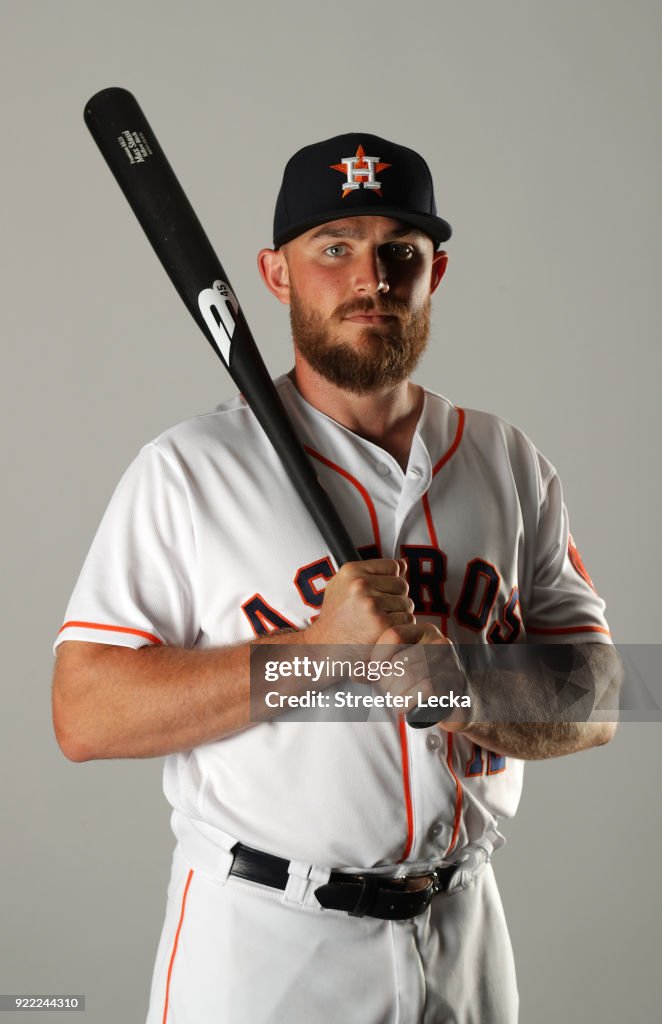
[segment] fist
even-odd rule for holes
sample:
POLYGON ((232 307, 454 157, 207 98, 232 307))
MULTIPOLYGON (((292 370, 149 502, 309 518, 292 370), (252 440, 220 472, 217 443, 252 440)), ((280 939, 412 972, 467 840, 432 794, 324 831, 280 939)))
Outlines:
POLYGON ((385 559, 372 559, 346 563, 327 583, 320 615, 306 631, 306 642, 313 644, 360 644, 372 646, 384 632, 391 628, 415 624, 414 605, 408 594, 408 585, 405 578, 406 564, 405 560, 385 559))
POLYGON ((407 720, 410 726, 419 728, 437 724, 446 731, 460 731, 466 729, 472 720, 471 707, 466 707, 469 690, 468 680, 453 644, 435 625, 414 623, 388 627, 379 638, 373 656, 376 660, 398 662, 406 666, 404 675, 383 677, 381 687, 391 693, 409 698, 407 720))

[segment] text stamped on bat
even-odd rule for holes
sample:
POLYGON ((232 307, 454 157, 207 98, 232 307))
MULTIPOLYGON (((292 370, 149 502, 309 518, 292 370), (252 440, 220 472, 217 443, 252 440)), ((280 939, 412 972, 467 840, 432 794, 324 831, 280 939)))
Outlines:
POLYGON ((118 138, 118 143, 125 153, 128 159, 131 164, 137 164, 144 163, 147 158, 153 154, 143 132, 124 130, 118 138))

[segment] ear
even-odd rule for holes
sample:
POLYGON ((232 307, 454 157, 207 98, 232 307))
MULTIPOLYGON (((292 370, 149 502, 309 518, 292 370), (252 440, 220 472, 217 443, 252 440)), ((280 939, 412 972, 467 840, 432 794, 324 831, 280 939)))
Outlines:
POLYGON ((446 270, 448 262, 448 254, 444 251, 434 253, 432 263, 430 295, 434 292, 438 286, 446 270))
POLYGON ((264 249, 259 252, 257 261, 260 274, 268 289, 284 304, 289 304, 290 298, 289 270, 283 250, 264 249))

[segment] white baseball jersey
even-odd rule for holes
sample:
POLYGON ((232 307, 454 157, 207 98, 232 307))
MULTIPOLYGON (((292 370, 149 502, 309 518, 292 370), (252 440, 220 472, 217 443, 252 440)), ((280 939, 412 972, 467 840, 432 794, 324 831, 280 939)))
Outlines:
MULTIPOLYGON (((560 483, 554 468, 519 430, 493 415, 458 408, 446 399, 428 391, 405 472, 389 454, 308 405, 286 376, 276 385, 330 495, 363 554, 405 558, 418 620, 427 616, 456 643, 489 644, 584 640, 610 642, 603 603, 592 586, 571 537, 560 483)), ((59 638, 139 647, 146 644, 206 648, 242 642, 283 626, 305 627, 320 609, 324 583, 334 571, 325 545, 248 407, 239 396, 210 413, 179 424, 145 447, 120 482, 98 531, 72 597, 59 638)), ((275 718, 236 735, 167 757, 163 779, 176 835, 201 861, 237 841, 304 864, 391 873, 404 863, 414 870, 480 853, 487 858, 502 841, 497 820, 514 814, 521 793, 523 763, 484 751, 461 736, 407 728, 402 721, 285 722, 275 718)))
MULTIPOLYGON (((164 783, 177 839, 164 922, 153 977, 147 1024, 277 1023, 410 1024, 515 1024, 518 1001, 512 950, 489 859, 502 840, 497 821, 516 812, 522 784, 523 762, 495 756, 457 734, 411 729, 395 716, 385 721, 299 722, 276 718, 230 737, 165 758, 164 783), (399 921, 358 918, 320 907, 313 892, 333 868, 413 874, 443 862, 458 864, 449 892, 435 896, 424 915, 399 921), (285 892, 230 876, 235 841, 290 860, 285 892)), ((522 433, 496 417, 459 408, 428 391, 405 473, 391 456, 309 406, 285 376, 276 384, 324 484, 362 554, 405 557, 417 618, 428 617, 457 643, 488 644, 582 640, 610 641, 603 608, 572 542, 558 478, 553 468, 522 433)), ((118 485, 83 568, 58 638, 134 646, 165 644, 204 648, 241 642, 285 626, 304 627, 319 610, 333 567, 325 545, 250 411, 238 397, 211 414, 182 423, 146 446, 118 485)))

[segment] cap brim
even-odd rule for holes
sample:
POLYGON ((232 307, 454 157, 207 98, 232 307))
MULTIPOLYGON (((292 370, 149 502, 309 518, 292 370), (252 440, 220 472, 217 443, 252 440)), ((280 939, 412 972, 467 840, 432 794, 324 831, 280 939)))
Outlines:
POLYGON ((289 228, 287 232, 282 233, 278 238, 274 238, 274 245, 276 249, 302 234, 322 224, 348 217, 363 216, 381 216, 390 217, 412 225, 425 233, 438 245, 450 239, 452 232, 450 224, 443 219, 429 214, 415 213, 396 208, 386 207, 376 207, 373 205, 364 207, 353 207, 346 212, 335 209, 326 213, 321 213, 298 224, 289 228))

